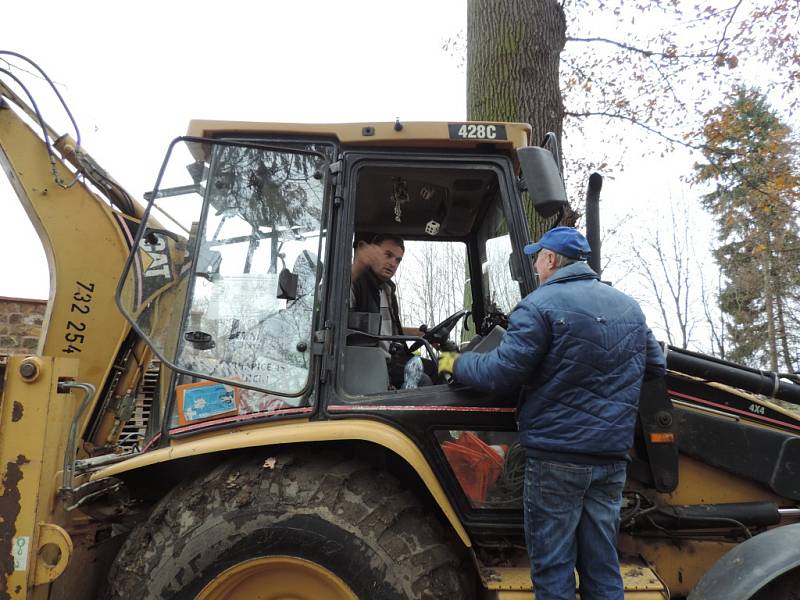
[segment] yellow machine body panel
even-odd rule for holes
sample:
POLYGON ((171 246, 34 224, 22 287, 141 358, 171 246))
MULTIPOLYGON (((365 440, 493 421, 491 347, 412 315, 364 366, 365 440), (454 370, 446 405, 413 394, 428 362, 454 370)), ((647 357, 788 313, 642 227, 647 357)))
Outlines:
POLYGON ((396 429, 374 421, 360 420, 310 422, 304 419, 290 422, 284 421, 266 425, 236 429, 221 435, 210 433, 183 440, 173 439, 168 447, 152 451, 106 468, 93 474, 93 480, 120 475, 128 471, 168 461, 199 455, 226 451, 240 448, 257 447, 267 448, 274 445, 347 440, 359 440, 374 443, 390 450, 403 459, 415 470, 442 510, 465 546, 470 546, 471 542, 447 496, 425 457, 416 444, 396 429))
MULTIPOLYGON (((531 574, 529 565, 510 567, 484 567, 480 569, 480 574, 487 592, 484 596, 484 600, 528 600, 535 597, 535 590, 531 580, 531 574)), ((670 595, 668 590, 655 572, 644 561, 633 559, 620 559, 620 568, 624 584, 625 598, 629 600, 669 600, 670 595)), ((576 582, 580 580, 576 575, 576 582)))
POLYGON ((0 584, 5 580, 10 598, 48 598, 47 584, 56 579, 67 567, 72 553, 72 541, 65 529, 68 519, 56 497, 60 488, 68 432, 77 404, 77 394, 58 394, 58 378, 74 378, 78 372, 78 361, 60 358, 11 356, 8 360, 0 397, 0 468, 2 472, 2 487, 0 500, 0 584))
POLYGON ((428 148, 473 148, 479 144, 488 144, 513 150, 530 145, 531 126, 523 123, 479 122, 446 123, 442 122, 371 123, 309 124, 245 122, 214 120, 192 120, 186 134, 197 137, 241 136, 270 134, 275 135, 333 139, 345 146, 368 145, 395 146, 416 146, 428 148))

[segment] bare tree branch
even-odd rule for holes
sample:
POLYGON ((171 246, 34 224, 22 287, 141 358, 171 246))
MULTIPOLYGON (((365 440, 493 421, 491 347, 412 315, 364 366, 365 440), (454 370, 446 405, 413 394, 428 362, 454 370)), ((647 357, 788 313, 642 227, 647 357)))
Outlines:
POLYGON ((603 43, 615 46, 621 49, 638 54, 648 58, 656 56, 666 59, 688 58, 697 59, 704 59, 715 56, 706 53, 696 54, 680 54, 673 52, 665 52, 649 50, 635 47, 631 45, 606 38, 598 37, 587 38, 571 37, 567 36, 567 42, 592 43, 603 43))
POLYGON ((702 146, 696 145, 680 139, 675 138, 653 127, 641 122, 637 118, 627 115, 619 113, 613 113, 605 111, 589 111, 581 112, 565 111, 565 115, 569 117, 579 118, 594 117, 603 117, 611 119, 619 119, 630 123, 671 143, 680 145, 693 150, 702 150, 702 146))
POLYGON ((742 3, 742 0, 738 0, 735 5, 730 11, 729 17, 724 26, 722 34, 720 37, 717 47, 716 55, 721 55, 721 50, 722 45, 727 39, 727 32, 729 27, 732 23, 735 16, 742 3))

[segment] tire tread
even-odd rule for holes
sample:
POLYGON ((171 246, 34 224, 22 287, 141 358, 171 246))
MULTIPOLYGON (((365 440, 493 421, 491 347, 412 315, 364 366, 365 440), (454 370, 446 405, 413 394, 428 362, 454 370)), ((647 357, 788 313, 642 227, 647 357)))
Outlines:
MULTIPOLYGON (((147 521, 136 528, 124 544, 110 572, 105 600, 139 597, 146 588, 152 598, 174 597, 180 590, 181 581, 187 585, 200 576, 197 557, 186 557, 187 552, 223 553, 225 544, 236 544, 237 518, 244 523, 253 518, 276 523, 298 516, 316 517, 352 534, 374 554, 385 567, 383 581, 373 583, 383 598, 431 600, 439 598, 470 598, 474 590, 469 589, 473 581, 466 574, 466 553, 456 547, 451 533, 444 530, 436 517, 423 508, 413 493, 403 490, 396 479, 359 461, 330 454, 320 456, 305 449, 292 449, 231 460, 195 480, 179 485, 157 504, 147 521), (199 550, 190 547, 193 537, 206 533, 209 525, 218 522, 232 531, 228 539, 213 541, 199 550)), ((374 566, 354 560, 351 565, 357 577, 375 577, 374 566)))

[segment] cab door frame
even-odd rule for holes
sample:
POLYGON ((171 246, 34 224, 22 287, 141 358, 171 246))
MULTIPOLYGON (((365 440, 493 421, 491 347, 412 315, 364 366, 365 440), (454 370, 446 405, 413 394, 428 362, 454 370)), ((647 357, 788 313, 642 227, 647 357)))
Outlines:
MULTIPOLYGON (((341 387, 344 347, 347 304, 356 208, 356 188, 359 170, 371 166, 474 168, 481 167, 495 171, 514 250, 522 258, 522 247, 528 242, 527 222, 522 212, 519 190, 511 159, 501 155, 476 155, 355 150, 342 152, 334 196, 337 213, 335 256, 328 255, 330 268, 326 284, 330 291, 327 297, 325 323, 332 328, 324 333, 330 336, 328 371, 321 386, 318 419, 370 419, 388 424, 404 433, 420 448, 432 467, 470 535, 482 538, 522 534, 522 511, 477 509, 471 505, 455 477, 435 437, 435 431, 450 429, 516 431, 515 412, 517 398, 481 393, 462 386, 434 386, 375 394, 366 402, 352 403, 341 387)), ((477 242, 474 235, 466 244, 471 276, 480 280, 481 266, 478 261, 477 242)), ((521 260, 521 295, 525 295, 535 288, 531 262, 521 260)), ((473 286, 473 295, 481 295, 480 287, 473 286)))

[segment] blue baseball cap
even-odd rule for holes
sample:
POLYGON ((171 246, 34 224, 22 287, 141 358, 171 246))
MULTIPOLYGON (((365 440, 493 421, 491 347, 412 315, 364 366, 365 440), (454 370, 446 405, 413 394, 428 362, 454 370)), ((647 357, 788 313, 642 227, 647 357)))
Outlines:
POLYGON ((577 260, 585 260, 589 258, 591 254, 591 249, 587 240, 579 231, 574 228, 565 226, 559 226, 548 231, 540 238, 538 242, 529 244, 524 247, 524 253, 530 257, 543 249, 547 249, 558 254, 577 260))

